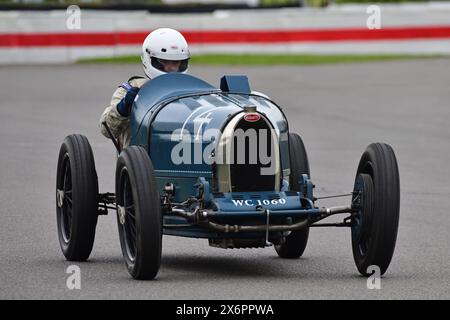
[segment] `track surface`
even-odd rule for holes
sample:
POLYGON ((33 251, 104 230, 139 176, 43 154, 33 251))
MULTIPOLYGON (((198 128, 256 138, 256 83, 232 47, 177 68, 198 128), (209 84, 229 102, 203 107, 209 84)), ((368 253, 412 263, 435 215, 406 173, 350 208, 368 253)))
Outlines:
MULTIPOLYGON (((365 278, 358 276, 352 257, 349 230, 341 228, 313 229, 303 258, 296 260, 280 260, 272 248, 260 249, 224 250, 209 247, 207 241, 164 236, 162 265, 157 281, 139 282, 131 280, 122 261, 115 217, 112 213, 99 219, 95 246, 89 262, 77 264, 81 267, 81 290, 67 290, 65 269, 71 264, 63 259, 57 239, 55 216, 55 178, 57 157, 60 144, 68 133, 84 133, 93 146, 102 192, 114 190, 115 153, 112 144, 99 134, 97 122, 115 87, 133 74, 140 73, 140 66, 81 65, 0 67, 0 108, 0 217, 0 299, 31 298, 67 298, 232 299, 309 299, 313 298, 348 299, 413 299, 450 299, 450 221, 448 209, 450 205, 450 107, 450 59, 431 60, 306 67, 193 67, 190 72, 218 84, 221 74, 248 74, 254 89, 266 93, 286 109, 292 130, 302 135, 309 153, 312 175, 319 196, 351 191, 355 172, 361 154, 369 143, 379 141, 390 143, 397 153, 401 178, 401 216, 397 246, 391 266, 381 282, 382 290, 368 290, 365 278)), ((345 198, 322 204, 347 204, 345 198)))

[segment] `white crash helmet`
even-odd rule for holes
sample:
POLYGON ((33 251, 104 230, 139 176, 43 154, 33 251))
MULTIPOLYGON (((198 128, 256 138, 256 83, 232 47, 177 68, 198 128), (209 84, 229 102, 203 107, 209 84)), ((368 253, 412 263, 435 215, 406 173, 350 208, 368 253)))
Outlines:
POLYGON ((173 29, 167 28, 160 28, 151 32, 144 41, 142 48, 141 58, 145 75, 151 79, 166 73, 164 70, 163 66, 159 61, 159 59, 177 61, 182 61, 178 71, 178 72, 185 73, 188 67, 188 62, 190 55, 188 45, 185 39, 181 33, 173 29))

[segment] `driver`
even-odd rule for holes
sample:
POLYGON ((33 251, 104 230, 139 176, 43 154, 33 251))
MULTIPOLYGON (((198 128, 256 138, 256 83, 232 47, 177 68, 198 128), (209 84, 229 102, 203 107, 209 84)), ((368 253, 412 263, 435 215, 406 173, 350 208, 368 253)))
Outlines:
POLYGON ((188 45, 185 39, 181 33, 173 29, 167 28, 161 28, 153 31, 147 36, 143 43, 141 56, 144 72, 147 78, 138 76, 134 76, 119 86, 114 92, 109 106, 105 109, 100 118, 99 124, 102 134, 109 139, 110 137, 103 123, 105 121, 114 137, 118 139, 121 145, 126 146, 129 144, 129 117, 132 105, 139 90, 147 81, 165 73, 178 72, 185 73, 188 67, 188 63, 190 56, 188 45))

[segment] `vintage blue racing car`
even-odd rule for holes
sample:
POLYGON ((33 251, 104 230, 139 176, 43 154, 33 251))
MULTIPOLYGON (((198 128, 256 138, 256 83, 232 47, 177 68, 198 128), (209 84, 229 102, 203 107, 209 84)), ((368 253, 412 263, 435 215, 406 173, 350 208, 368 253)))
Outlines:
POLYGON ((245 76, 223 76, 219 89, 189 74, 168 74, 157 77, 142 87, 134 103, 130 120, 131 142, 123 150, 117 140, 109 134, 118 151, 115 193, 99 193, 93 153, 86 137, 76 134, 66 137, 61 147, 58 162, 56 188, 57 220, 59 240, 64 256, 71 261, 82 261, 88 258, 92 250, 98 215, 107 214, 109 208, 116 211, 122 252, 129 273, 136 279, 154 279, 160 267, 163 234, 176 236, 208 239, 210 245, 221 248, 252 248, 273 246, 280 258, 300 258, 307 244, 310 227, 334 226, 351 228, 353 255, 357 268, 362 275, 369 276, 369 266, 379 266, 382 275, 386 271, 393 255, 398 228, 400 188, 397 162, 392 147, 383 143, 375 143, 368 146, 362 156, 357 170, 353 191, 346 195, 350 200, 347 206, 321 207, 316 205, 306 151, 300 136, 289 131, 288 121, 281 108, 264 94, 252 91, 245 76), (324 219, 335 214, 346 214, 342 223, 318 223, 324 219))

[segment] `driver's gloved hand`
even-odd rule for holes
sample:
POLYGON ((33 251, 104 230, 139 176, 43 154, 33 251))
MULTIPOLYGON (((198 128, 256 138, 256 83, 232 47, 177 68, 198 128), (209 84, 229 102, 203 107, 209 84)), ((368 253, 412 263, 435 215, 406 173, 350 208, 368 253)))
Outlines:
POLYGON ((135 87, 131 87, 127 92, 124 98, 118 103, 117 107, 117 111, 124 117, 128 117, 130 114, 132 105, 137 94, 139 90, 139 88, 135 87))

